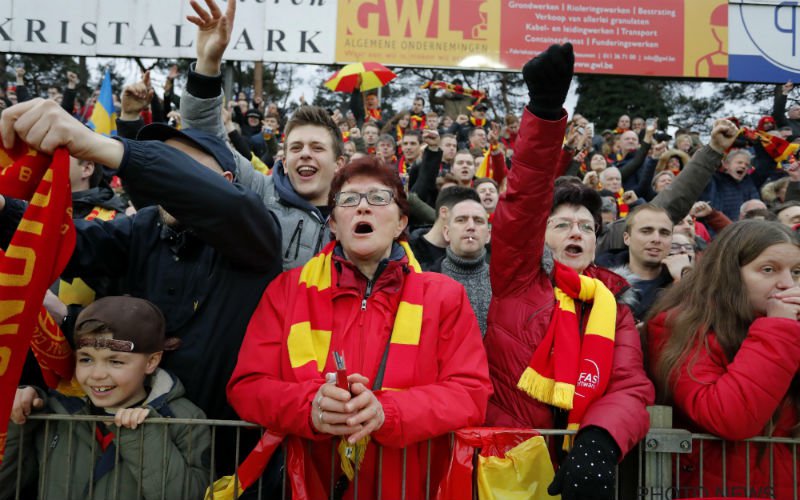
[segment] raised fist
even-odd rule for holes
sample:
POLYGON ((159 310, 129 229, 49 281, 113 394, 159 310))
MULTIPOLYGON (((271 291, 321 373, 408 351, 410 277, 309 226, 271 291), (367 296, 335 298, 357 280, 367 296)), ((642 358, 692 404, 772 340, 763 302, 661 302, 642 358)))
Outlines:
POLYGON ((553 120, 560 118, 562 107, 567 95, 574 71, 574 57, 573 46, 569 43, 562 45, 553 45, 526 63, 522 70, 523 76, 528 87, 530 99, 529 110, 536 115, 542 118, 553 120))

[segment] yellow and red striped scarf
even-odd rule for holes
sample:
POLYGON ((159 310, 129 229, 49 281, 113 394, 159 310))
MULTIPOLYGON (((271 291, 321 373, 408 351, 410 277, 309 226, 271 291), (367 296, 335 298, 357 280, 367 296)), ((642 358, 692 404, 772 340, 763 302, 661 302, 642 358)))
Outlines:
MULTIPOLYGON (((554 277, 555 281, 554 291, 556 303, 545 337, 534 352, 531 360, 518 381, 518 387, 536 400, 570 411, 567 429, 577 430, 589 406, 604 393, 609 381, 613 359, 616 322, 616 302, 614 296, 600 280, 581 275, 574 270, 555 261, 554 277), (575 299, 593 303, 584 335, 581 340, 580 326, 575 307, 575 299)), ((571 439, 565 439, 564 448, 568 450, 572 445, 571 439)))
POLYGON ((477 127, 483 127, 487 124, 487 119, 483 118, 482 119, 478 119, 472 116, 470 118, 470 122, 472 126, 477 127))
POLYGON ((367 109, 366 111, 369 116, 370 117, 375 121, 380 121, 381 117, 381 111, 378 107, 374 109, 367 109))
MULTIPOLYGON (((298 381, 322 378, 326 363, 330 357, 330 348, 333 335, 333 291, 331 285, 335 280, 335 268, 332 264, 333 252, 336 244, 333 240, 322 251, 303 266, 298 282, 301 291, 291 316, 291 328, 286 342, 291 366, 298 381)), ((399 242, 405 251, 408 259, 410 272, 406 275, 400 295, 400 301, 395 317, 381 390, 403 390, 409 388, 413 383, 422 325, 423 309, 423 290, 420 267, 407 243, 399 242)), ((358 467, 363 459, 369 440, 368 436, 352 446, 343 438, 338 446, 342 469, 350 480, 354 477, 354 467, 358 467)))
POLYGON ((18 139, 14 148, 9 151, 0 147, 0 192, 7 196, 31 200, 6 251, 0 253, 0 352, 0 462, 5 444, 7 427, 14 397, 29 346, 33 348, 46 382, 53 388, 60 380, 71 380, 74 365, 71 349, 55 323, 47 320, 47 313, 43 310, 42 301, 50 284, 56 280, 71 256, 75 242, 75 232, 72 220, 71 194, 69 184, 69 153, 64 149, 58 149, 52 158, 37 152, 18 139))
POLYGON ((626 217, 629 212, 629 207, 623 200, 624 188, 619 188, 618 192, 614 193, 614 197, 617 203, 618 207, 618 218, 622 219, 626 217))
POLYGON ((408 173, 408 169, 405 158, 404 156, 401 156, 397 163, 397 166, 398 174, 403 175, 408 173))
POLYGON ((420 86, 420 89, 426 89, 430 88, 437 89, 442 89, 448 92, 460 95, 466 95, 477 99, 476 104, 486 97, 485 91, 470 88, 459 85, 437 80, 436 81, 430 80, 420 86))
POLYGON ((426 115, 416 115, 412 114, 410 117, 410 128, 413 130, 421 130, 425 128, 427 123, 426 119, 426 115))

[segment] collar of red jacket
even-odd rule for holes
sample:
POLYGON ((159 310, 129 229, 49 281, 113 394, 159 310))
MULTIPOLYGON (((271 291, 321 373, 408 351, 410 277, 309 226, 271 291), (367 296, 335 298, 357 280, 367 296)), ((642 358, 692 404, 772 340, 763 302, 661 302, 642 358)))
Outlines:
MULTIPOLYGON (((404 280, 404 276, 408 271, 408 259, 400 245, 394 243, 391 256, 380 264, 376 272, 377 277, 373 282, 371 293, 373 296, 377 291, 385 290, 392 294, 400 293, 404 280)), ((364 296, 368 281, 355 264, 346 259, 342 251, 341 246, 337 244, 333 254, 334 270, 334 297, 339 293, 349 293, 354 291, 364 296)))

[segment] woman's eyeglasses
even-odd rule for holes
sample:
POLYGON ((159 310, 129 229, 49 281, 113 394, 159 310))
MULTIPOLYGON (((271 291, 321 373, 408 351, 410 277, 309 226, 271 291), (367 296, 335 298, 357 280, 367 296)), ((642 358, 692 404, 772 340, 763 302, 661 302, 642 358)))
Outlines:
POLYGON ((384 189, 374 189, 366 193, 350 192, 340 192, 335 195, 334 200, 336 206, 341 207, 354 207, 360 204, 362 198, 366 199, 369 205, 378 206, 385 206, 391 203, 394 197, 394 193, 390 190, 384 189))

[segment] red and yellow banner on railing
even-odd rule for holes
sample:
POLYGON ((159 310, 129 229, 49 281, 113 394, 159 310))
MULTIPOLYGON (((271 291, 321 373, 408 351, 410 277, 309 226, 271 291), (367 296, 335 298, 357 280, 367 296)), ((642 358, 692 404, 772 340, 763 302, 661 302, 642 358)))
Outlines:
POLYGON ((5 444, 7 427, 15 393, 28 350, 33 340, 34 351, 48 383, 54 385, 61 378, 70 380, 74 367, 70 349, 57 325, 49 319, 42 307, 43 298, 48 288, 58 277, 70 258, 75 244, 75 231, 72 221, 71 194, 69 180, 69 155, 65 149, 58 149, 52 157, 39 153, 18 140, 13 150, 6 150, 0 147, 0 194, 30 202, 6 251, 0 253, 0 462, 5 444))

